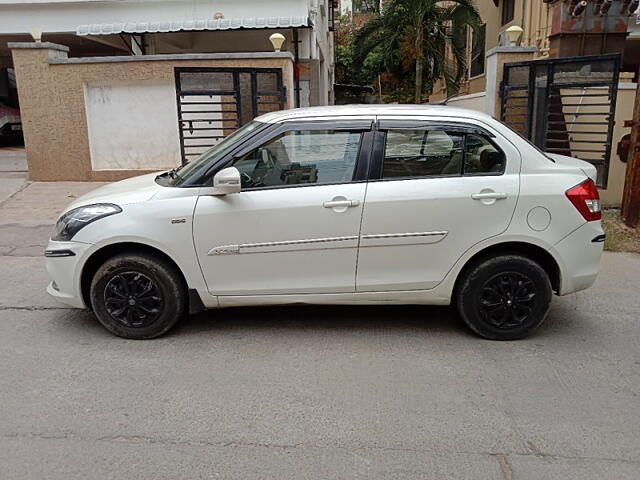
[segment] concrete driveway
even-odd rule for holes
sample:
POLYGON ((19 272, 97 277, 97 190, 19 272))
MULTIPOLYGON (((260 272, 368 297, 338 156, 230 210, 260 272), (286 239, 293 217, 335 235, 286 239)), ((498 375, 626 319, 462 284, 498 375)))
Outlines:
POLYGON ((532 339, 502 343, 480 340, 459 325, 449 308, 315 307, 236 309, 205 313, 188 319, 169 335, 150 342, 127 341, 107 334, 89 312, 64 309, 46 296, 42 250, 59 207, 96 184, 23 184, 0 204, 0 479, 190 479, 229 478, 250 479, 355 478, 512 480, 529 479, 640 479, 640 255, 607 253, 597 285, 587 292, 555 299, 548 321, 532 339))

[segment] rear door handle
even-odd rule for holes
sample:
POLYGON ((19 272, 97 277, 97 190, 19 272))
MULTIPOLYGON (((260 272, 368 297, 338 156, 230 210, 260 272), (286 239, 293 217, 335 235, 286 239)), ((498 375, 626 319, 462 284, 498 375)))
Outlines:
POLYGON ((330 201, 325 201, 322 205, 326 208, 345 208, 355 207, 360 204, 360 200, 334 200, 330 201))
POLYGON ((496 199, 496 200, 501 199, 506 199, 509 195, 505 193, 491 192, 483 192, 481 193, 476 193, 471 195, 471 198, 475 200, 496 199))

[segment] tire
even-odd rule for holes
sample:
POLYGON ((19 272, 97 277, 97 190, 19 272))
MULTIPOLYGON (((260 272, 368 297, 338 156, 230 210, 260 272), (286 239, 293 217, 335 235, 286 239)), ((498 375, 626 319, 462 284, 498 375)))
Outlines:
POLYGON ((114 256, 105 262, 97 271, 92 280, 90 294, 93 310, 100 323, 109 331, 118 336, 129 339, 149 339, 157 337, 171 329, 184 314, 186 305, 186 290, 180 274, 173 265, 158 257, 144 253, 127 253, 114 256))
POLYGON ((552 297, 552 288, 547 274, 541 266, 527 257, 515 254, 506 254, 476 262, 464 271, 455 294, 455 302, 459 313, 466 325, 477 334, 485 338, 495 340, 512 340, 526 337, 542 324, 548 312, 552 297))

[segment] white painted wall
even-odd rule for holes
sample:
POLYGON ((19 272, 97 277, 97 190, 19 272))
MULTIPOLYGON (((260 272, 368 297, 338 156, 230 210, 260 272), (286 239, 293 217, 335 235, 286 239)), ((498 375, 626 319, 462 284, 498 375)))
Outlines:
POLYGON ((92 167, 96 170, 138 169, 147 170, 159 170, 180 165, 180 148, 177 113, 175 99, 175 87, 173 82, 145 81, 103 85, 91 84, 85 85, 85 105, 92 167))
POLYGON ((447 103, 448 105, 457 107, 462 108, 466 108, 477 111, 484 112, 486 107, 485 102, 486 92, 480 92, 478 93, 470 94, 452 98, 447 103))
POLYGON ((497 85, 497 66, 498 56, 495 52, 487 54, 486 58, 485 73, 486 71, 485 101, 484 112, 492 116, 495 116, 495 106, 499 93, 497 85))
POLYGON ((346 14, 353 11, 352 1, 350 0, 341 0, 340 3, 340 10, 342 14, 346 14))

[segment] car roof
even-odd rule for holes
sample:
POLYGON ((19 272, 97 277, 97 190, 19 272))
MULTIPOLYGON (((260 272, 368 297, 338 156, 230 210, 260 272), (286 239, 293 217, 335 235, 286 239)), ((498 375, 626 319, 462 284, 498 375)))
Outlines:
POLYGON ((337 105, 300 108, 270 112, 255 119, 265 123, 277 123, 281 121, 310 118, 319 119, 323 117, 331 117, 384 116, 400 117, 407 116, 439 116, 456 117, 468 119, 475 119, 485 121, 493 121, 492 117, 479 111, 443 105, 431 105, 388 104, 384 105, 337 105))

